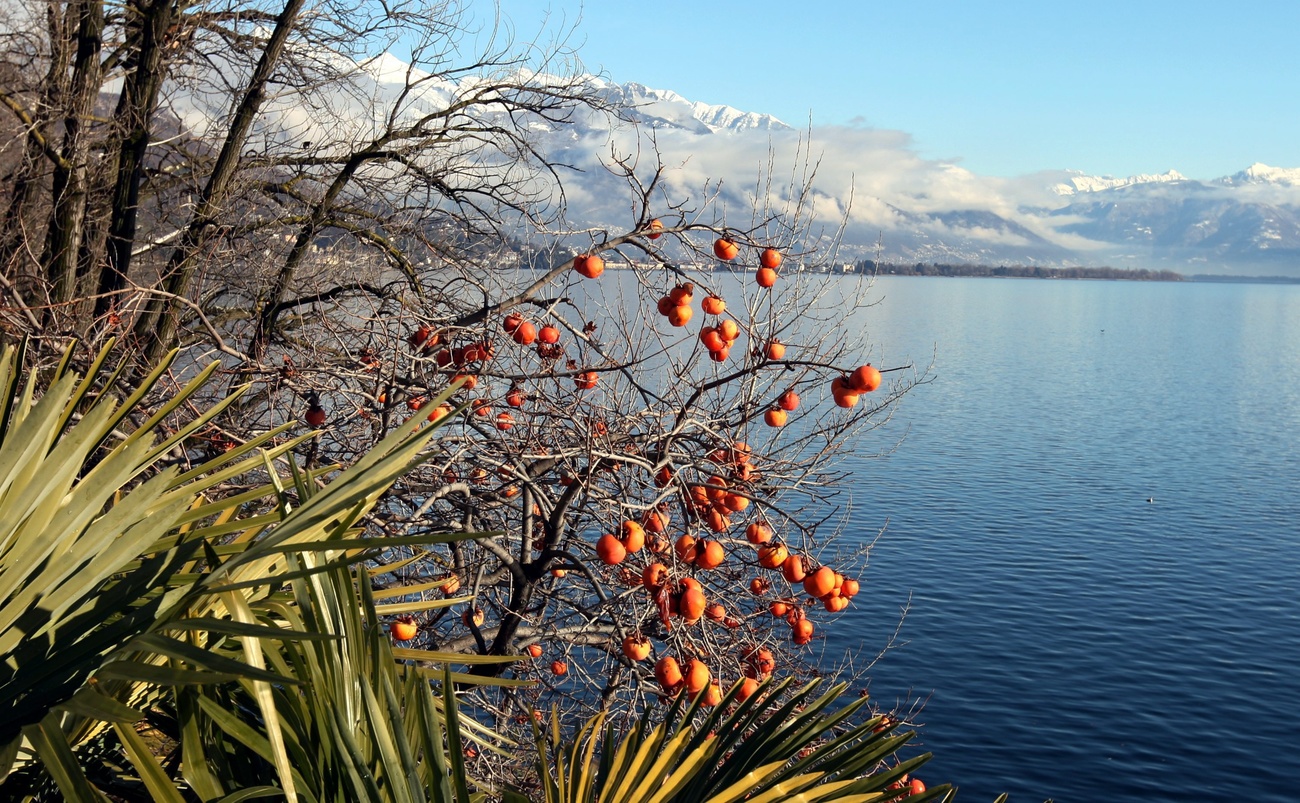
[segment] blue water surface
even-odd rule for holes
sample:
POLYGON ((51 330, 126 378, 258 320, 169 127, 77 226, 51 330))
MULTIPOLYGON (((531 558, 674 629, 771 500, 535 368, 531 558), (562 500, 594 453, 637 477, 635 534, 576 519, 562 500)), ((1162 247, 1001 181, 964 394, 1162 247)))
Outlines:
POLYGON ((884 458, 850 460, 856 538, 870 539, 887 519, 887 534, 873 550, 861 593, 840 623, 828 628, 827 656, 855 647, 872 652, 887 640, 911 595, 901 639, 872 670, 871 693, 880 703, 923 699, 921 741, 935 756, 923 777, 958 784, 961 801, 988 801, 1008 791, 1012 802, 1300 800, 1300 454, 1300 286, 883 277, 875 288, 884 301, 856 318, 883 350, 883 366, 934 360, 934 381, 910 392, 889 428, 871 433, 865 454, 908 432, 898 449, 884 458))

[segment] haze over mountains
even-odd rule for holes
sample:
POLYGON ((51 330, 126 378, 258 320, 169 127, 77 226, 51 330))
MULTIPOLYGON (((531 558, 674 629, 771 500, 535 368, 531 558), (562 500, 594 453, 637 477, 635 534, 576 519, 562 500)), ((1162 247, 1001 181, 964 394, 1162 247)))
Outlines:
MULTIPOLYGON (((885 261, 1168 269, 1186 273, 1300 276, 1300 170, 1254 164, 1233 175, 1199 181, 1172 170, 1128 177, 1092 176, 1069 170, 1047 171, 1011 178, 978 176, 956 162, 920 159, 904 132, 853 126, 798 127, 765 114, 689 100, 674 92, 587 76, 588 86, 622 109, 634 124, 585 110, 564 123, 530 121, 542 150, 575 168, 563 174, 568 220, 577 225, 624 229, 630 212, 628 181, 606 169, 614 156, 630 161, 643 182, 651 176, 657 157, 668 168, 661 184, 666 196, 697 208, 714 193, 728 223, 743 228, 750 224, 755 198, 781 209, 805 175, 813 175, 810 203, 826 234, 845 222, 838 261, 874 256, 879 240, 885 261), (770 168, 774 181, 762 184, 757 177, 770 168)), ((338 136, 362 138, 383 116, 384 103, 397 97, 407 76, 406 65, 386 54, 361 65, 347 97, 332 98, 327 119, 303 112, 290 94, 270 104, 262 128, 267 139, 288 141, 338 136)), ((192 131, 200 133, 224 110, 228 98, 176 97, 175 111, 192 131)), ((413 113, 448 103, 464 86, 434 78, 405 100, 413 113)))

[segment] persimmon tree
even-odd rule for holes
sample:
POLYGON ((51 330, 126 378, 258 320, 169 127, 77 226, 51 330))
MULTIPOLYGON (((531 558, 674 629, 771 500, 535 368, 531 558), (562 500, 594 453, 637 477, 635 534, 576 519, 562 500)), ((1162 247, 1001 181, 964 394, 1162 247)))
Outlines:
MULTIPOLYGON (((543 274, 518 276, 522 288, 461 319, 415 316, 407 325, 405 342, 376 368, 375 404, 359 413, 385 428, 448 382, 458 382, 462 417, 436 447, 443 451, 406 493, 392 498, 383 526, 395 536, 429 526, 488 530, 500 533, 412 566, 429 590, 468 597, 460 618, 443 613, 422 621, 420 635, 440 648, 518 655, 532 645, 535 661, 513 669, 583 705, 704 691, 717 698, 730 683, 746 679, 745 693, 774 671, 801 672, 812 668, 816 628, 849 605, 863 582, 864 553, 848 556, 835 538, 836 457, 864 427, 879 424, 916 376, 867 366, 863 344, 835 324, 860 299, 860 280, 776 267, 774 282, 754 270, 799 246, 777 218, 744 229, 690 221, 685 215, 653 219, 645 208, 625 233, 597 233, 580 254, 543 274), (741 272, 714 270, 718 252, 741 272), (556 676, 546 667, 563 660, 566 672, 556 676)), ((540 697, 535 691, 503 716, 522 716, 540 697)))
POLYGON ((425 398, 456 384, 455 421, 432 446, 436 457, 396 484, 366 524, 394 541, 388 560, 410 560, 386 580, 406 598, 465 598, 459 609, 433 607, 394 630, 405 639, 442 650, 528 657, 506 674, 546 682, 485 701, 506 723, 551 698, 582 708, 644 702, 685 691, 719 695, 732 682, 814 671, 818 637, 864 583, 865 552, 840 539, 836 458, 887 416, 919 376, 906 365, 876 365, 856 314, 867 306, 867 279, 830 275, 836 239, 810 217, 813 175, 783 184, 760 178, 739 217, 715 183, 678 198, 668 189, 672 168, 611 155, 607 168, 627 189, 622 225, 579 229, 564 220, 563 164, 544 150, 535 132, 563 129, 575 115, 611 111, 575 70, 562 43, 538 50, 488 38, 464 60, 471 29, 459 5, 393 6, 381 16, 288 0, 276 5, 47 0, 5 38, 9 134, 3 243, 5 334, 32 337, 34 366, 76 336, 91 342, 120 333, 143 363, 173 345, 222 360, 231 383, 253 385, 227 415, 174 455, 190 464, 291 419, 321 431, 305 456, 314 463, 349 462, 409 419, 425 398), (424 552, 403 539, 447 528, 494 535, 424 552), (400 40, 412 49, 412 67, 395 70, 352 58, 400 40))

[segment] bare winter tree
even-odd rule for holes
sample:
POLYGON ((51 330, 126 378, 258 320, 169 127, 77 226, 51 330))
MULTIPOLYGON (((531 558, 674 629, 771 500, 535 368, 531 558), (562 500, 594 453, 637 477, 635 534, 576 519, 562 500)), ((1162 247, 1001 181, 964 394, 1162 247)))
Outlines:
POLYGON ((389 595, 465 597, 463 607, 433 611, 421 621, 417 645, 497 655, 538 654, 544 661, 514 664, 503 673, 548 682, 492 701, 503 725, 549 694, 581 707, 647 699, 772 673, 812 671, 808 643, 853 597, 866 554, 837 546, 836 456, 889 416, 897 399, 925 375, 904 366, 872 367, 863 330, 844 322, 867 308, 867 280, 826 274, 836 240, 808 218, 814 167, 783 184, 760 178, 743 221, 723 214, 713 184, 692 198, 669 198, 651 141, 640 159, 612 152, 605 164, 628 189, 619 225, 575 229, 564 220, 564 163, 545 149, 546 138, 592 115, 614 113, 564 45, 517 45, 500 27, 480 26, 461 4, 374 4, 46 0, 3 20, 3 239, 5 337, 31 337, 38 362, 75 336, 93 343, 114 335, 144 364, 179 345, 196 361, 219 357, 233 382, 254 385, 226 419, 176 459, 225 448, 283 421, 303 418, 323 430, 306 458, 314 465, 349 461, 394 428, 454 415, 430 460, 393 490, 368 526, 410 562, 383 579, 389 595), (413 552, 401 538, 431 528, 489 533, 452 549, 413 552), (421 404, 451 387, 454 405, 428 412, 421 404))

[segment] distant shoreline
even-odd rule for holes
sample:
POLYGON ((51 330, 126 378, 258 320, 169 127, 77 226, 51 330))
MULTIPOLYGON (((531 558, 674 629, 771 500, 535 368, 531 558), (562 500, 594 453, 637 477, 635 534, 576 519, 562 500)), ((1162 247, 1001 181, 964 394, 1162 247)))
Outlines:
POLYGON ((853 272, 883 275, 934 277, 1054 279, 1210 283, 1300 284, 1300 278, 1277 276, 1241 276, 1206 274, 1185 275, 1170 270, 1127 269, 1107 267, 1085 267, 1051 268, 1036 266, 1002 266, 932 263, 901 264, 863 260, 854 265, 853 272))
POLYGON ((1188 280, 1183 276, 1173 271, 1153 271, 1145 269, 1121 269, 1109 267, 1083 267, 1053 268, 1019 265, 1014 266, 930 263, 915 263, 910 265, 862 260, 853 265, 855 272, 886 275, 942 277, 1067 279, 1180 282, 1188 280))

